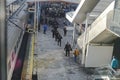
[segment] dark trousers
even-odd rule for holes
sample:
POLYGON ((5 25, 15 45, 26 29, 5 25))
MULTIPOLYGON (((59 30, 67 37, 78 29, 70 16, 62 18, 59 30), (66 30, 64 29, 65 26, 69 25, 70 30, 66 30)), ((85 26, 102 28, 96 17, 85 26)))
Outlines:
POLYGON ((59 40, 58 39, 56 35, 55 36, 55 41, 59 40))
POLYGON ((70 56, 70 51, 68 50, 66 50, 66 56, 70 56))
POLYGON ((61 45, 61 40, 58 40, 58 45, 62 46, 61 45))
POLYGON ((77 62, 77 57, 78 56, 74 55, 74 61, 77 62))
POLYGON ((45 29, 43 33, 46 34, 46 30, 45 29))
POLYGON ((52 35, 53 39, 55 35, 53 32, 52 35))
POLYGON ((64 36, 66 36, 66 32, 64 32, 64 36))

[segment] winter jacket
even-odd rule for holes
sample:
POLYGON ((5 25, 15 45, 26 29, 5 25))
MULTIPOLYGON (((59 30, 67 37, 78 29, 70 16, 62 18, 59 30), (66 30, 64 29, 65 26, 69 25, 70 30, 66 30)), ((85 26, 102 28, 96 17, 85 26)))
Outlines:
POLYGON ((118 60, 114 58, 113 57, 111 64, 112 68, 118 68, 119 64, 118 65, 118 60))
POLYGON ((77 49, 74 50, 74 55, 77 56, 79 55, 79 50, 77 49))
POLYGON ((59 33, 58 37, 58 41, 61 41, 62 37, 59 33))
POLYGON ((64 49, 67 51, 73 50, 72 49, 70 44, 66 44, 64 49))
POLYGON ((47 25, 43 25, 43 29, 46 31, 48 26, 47 25))

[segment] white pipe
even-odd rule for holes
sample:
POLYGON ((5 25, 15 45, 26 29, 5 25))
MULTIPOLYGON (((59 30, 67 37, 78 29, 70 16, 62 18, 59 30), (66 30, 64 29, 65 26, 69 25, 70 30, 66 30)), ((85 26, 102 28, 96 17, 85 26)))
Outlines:
POLYGON ((74 45, 75 37, 75 28, 76 24, 74 22, 73 34, 73 43, 74 45))

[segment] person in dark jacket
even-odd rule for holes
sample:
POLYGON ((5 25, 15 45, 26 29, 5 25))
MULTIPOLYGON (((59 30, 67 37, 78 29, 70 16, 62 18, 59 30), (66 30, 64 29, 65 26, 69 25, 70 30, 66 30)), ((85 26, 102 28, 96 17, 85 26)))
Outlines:
POLYGON ((58 35, 58 46, 59 44, 61 48, 61 41, 62 37, 59 33, 58 35))
POLYGON ((67 31, 65 26, 63 29, 64 33, 64 36, 66 36, 67 31))
POLYGON ((71 45, 67 42, 67 44, 66 44, 64 49, 66 52, 66 56, 70 56, 70 51, 72 51, 71 45))
POLYGON ((54 25, 53 27, 56 32, 57 30, 58 26, 54 25))

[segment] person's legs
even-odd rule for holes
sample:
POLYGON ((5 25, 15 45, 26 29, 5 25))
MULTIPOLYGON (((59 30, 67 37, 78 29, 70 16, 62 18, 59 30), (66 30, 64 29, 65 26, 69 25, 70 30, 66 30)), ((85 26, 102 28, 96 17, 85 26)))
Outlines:
POLYGON ((58 43, 59 46, 59 40, 57 41, 58 43))
POLYGON ((54 39, 54 34, 52 32, 52 36, 54 39))
POLYGON ((45 29, 43 33, 45 34, 45 29))
POLYGON ((70 51, 68 51, 68 56, 70 56, 70 51))
POLYGON ((66 32, 65 31, 64 36, 66 36, 66 32))
POLYGON ((60 48, 61 46, 61 39, 60 41, 60 48))
POLYGON ((64 31, 64 35, 65 37, 65 33, 64 31))
POLYGON ((66 56, 69 56, 69 50, 66 50, 66 56))
POLYGON ((57 36, 55 34, 55 41, 57 41, 57 36))
POLYGON ((68 52, 66 49, 66 55, 64 56, 67 56, 68 52))
POLYGON ((45 33, 46 35, 46 31, 45 29, 45 33))
POLYGON ((77 62, 77 59, 76 61, 77 57, 77 56, 74 55, 74 61, 77 62))

